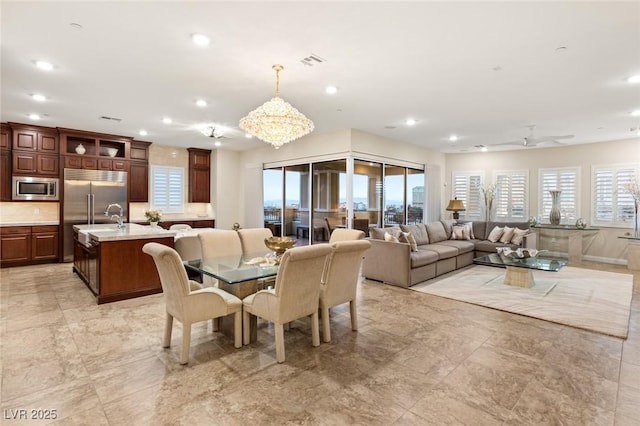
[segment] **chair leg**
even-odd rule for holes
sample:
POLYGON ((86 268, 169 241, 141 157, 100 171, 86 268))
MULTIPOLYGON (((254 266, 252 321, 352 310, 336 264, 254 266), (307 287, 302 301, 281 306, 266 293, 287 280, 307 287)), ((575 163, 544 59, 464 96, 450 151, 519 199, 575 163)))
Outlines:
POLYGON ((311 315, 312 335, 312 344, 315 348, 316 347, 320 345, 319 328, 319 321, 318 314, 317 310, 311 315))
POLYGON ((212 328, 214 332, 218 332, 220 330, 220 326, 222 317, 217 317, 219 318, 213 318, 212 321, 212 328))
POLYGON ((323 338, 324 342, 330 342, 331 340, 330 327, 330 319, 329 308, 325 306, 324 306, 320 309, 322 309, 322 324, 323 338))
POLYGON ((245 310, 243 310, 243 318, 242 322, 243 330, 242 336, 243 334, 243 341, 244 345, 246 345, 250 344, 250 316, 251 314, 245 310))
POLYGON ((357 318, 356 301, 352 300, 348 303, 350 303, 350 315, 352 328, 353 332, 358 330, 357 318))
POLYGON ((181 359, 180 364, 187 364, 189 360, 189 354, 191 335, 191 324, 183 323, 183 333, 182 348, 181 359))
POLYGON ((165 348, 169 348, 171 343, 171 339, 173 322, 173 316, 167 312, 166 315, 165 327, 164 334, 163 347, 165 348))
POLYGON ((275 331, 276 353, 277 363, 283 363, 285 360, 284 336, 284 328, 283 324, 275 323, 275 331))
POLYGON ((241 348, 243 344, 242 338, 243 336, 242 332, 243 330, 242 323, 243 325, 242 309, 234 314, 234 344, 235 348, 241 348))

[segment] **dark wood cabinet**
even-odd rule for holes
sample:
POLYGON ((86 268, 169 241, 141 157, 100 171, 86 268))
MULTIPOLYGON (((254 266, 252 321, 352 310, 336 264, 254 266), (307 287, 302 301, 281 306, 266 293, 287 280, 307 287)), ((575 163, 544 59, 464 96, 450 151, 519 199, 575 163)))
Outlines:
POLYGON ((188 198, 189 202, 199 203, 206 203, 210 202, 210 159, 211 151, 202 149, 193 148, 189 148, 189 196, 188 198))
POLYGON ((165 229, 170 229, 171 226, 175 224, 185 224, 190 226, 193 228, 215 228, 215 219, 207 219, 205 220, 182 220, 164 221, 160 221, 158 225, 165 229))
POLYGON ((48 262, 54 262, 58 261, 58 241, 59 227, 56 225, 46 225, 44 226, 26 226, 4 227, 0 228, 0 240, 1 244, 0 261, 2 267, 34 264, 48 262))
POLYGON ((131 138, 123 136, 119 136, 69 129, 60 129, 60 152, 64 157, 64 168, 102 170, 111 171, 128 171, 129 146, 131 138))
POLYGON ((56 129, 43 127, 22 125, 14 123, 9 123, 12 133, 12 144, 11 169, 13 174, 35 176, 57 177, 60 171, 59 166, 59 139, 56 129))
POLYGON ((149 198, 149 167, 148 163, 150 142, 140 141, 132 141, 130 145, 129 181, 128 183, 129 191, 129 202, 148 202, 149 198))
POLYGON ((0 149, 5 150, 10 150, 11 148, 11 129, 7 124, 3 123, 1 124, 0 125, 0 149))
POLYGON ((3 123, 0 126, 0 201, 11 201, 12 196, 11 189, 12 182, 11 181, 12 176, 11 157, 11 130, 9 126, 3 123))

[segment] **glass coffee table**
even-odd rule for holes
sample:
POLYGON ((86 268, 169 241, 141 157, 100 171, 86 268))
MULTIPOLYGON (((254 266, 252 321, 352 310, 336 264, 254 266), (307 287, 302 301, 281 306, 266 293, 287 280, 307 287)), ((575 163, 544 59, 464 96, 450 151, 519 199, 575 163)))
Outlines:
POLYGON ((557 272, 568 263, 564 260, 548 259, 536 257, 522 258, 513 258, 495 253, 472 259, 474 264, 497 267, 506 268, 506 272, 503 284, 520 287, 529 288, 535 286, 535 281, 532 272, 534 270, 557 272))

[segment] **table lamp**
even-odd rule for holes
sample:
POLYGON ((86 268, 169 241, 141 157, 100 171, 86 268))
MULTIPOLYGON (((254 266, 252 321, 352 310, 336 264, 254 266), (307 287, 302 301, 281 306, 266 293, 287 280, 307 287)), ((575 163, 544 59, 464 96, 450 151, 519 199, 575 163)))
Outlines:
POLYGON ((458 220, 459 218, 459 211, 464 211, 465 209, 464 205, 462 201, 463 200, 457 200, 457 198, 452 199, 454 200, 450 200, 448 205, 446 208, 447 211, 453 211, 453 219, 458 220))

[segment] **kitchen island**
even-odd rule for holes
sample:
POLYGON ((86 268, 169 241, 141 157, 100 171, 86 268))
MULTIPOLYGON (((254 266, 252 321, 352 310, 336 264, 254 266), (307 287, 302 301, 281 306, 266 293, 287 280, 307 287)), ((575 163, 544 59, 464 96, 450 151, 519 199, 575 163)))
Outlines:
POLYGON ((138 297, 161 292, 162 290, 156 267, 151 257, 142 252, 142 247, 149 242, 156 242, 173 248, 175 232, 163 229, 127 223, 123 229, 118 229, 115 224, 74 225, 74 270, 96 296, 98 304, 138 297))

